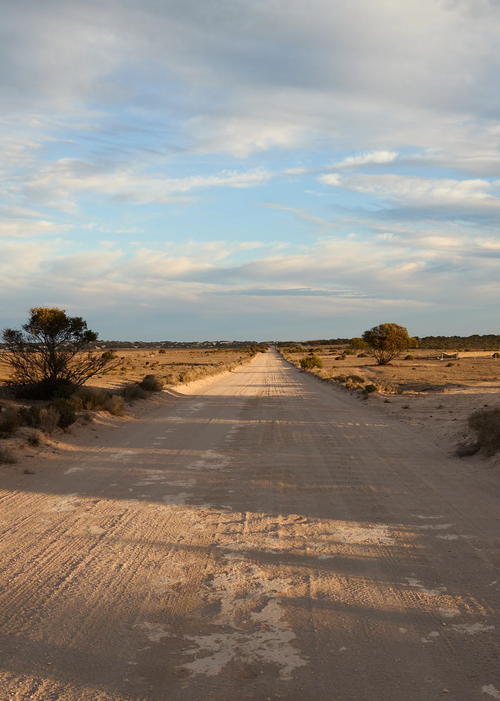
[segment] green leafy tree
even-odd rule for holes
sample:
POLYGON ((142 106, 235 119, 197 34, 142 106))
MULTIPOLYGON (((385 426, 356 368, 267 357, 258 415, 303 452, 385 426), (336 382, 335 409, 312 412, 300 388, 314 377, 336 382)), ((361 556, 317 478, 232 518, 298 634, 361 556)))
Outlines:
POLYGON ((362 338, 370 348, 379 365, 386 365, 399 355, 405 350, 409 348, 414 340, 410 337, 406 328, 394 323, 384 323, 364 332, 362 338))
POLYGON ((29 396, 33 398, 47 398, 69 394, 105 368, 109 368, 115 361, 105 353, 101 355, 91 351, 89 346, 97 340, 98 334, 88 329, 87 324, 81 317, 69 317, 63 309, 42 307, 31 309, 28 321, 19 329, 3 329, 2 338, 6 348, 2 358, 9 364, 13 371, 10 383, 20 396, 29 396))
POLYGON ((349 344, 351 349, 356 350, 364 350, 368 347, 366 342, 361 338, 357 337, 350 339, 349 344))

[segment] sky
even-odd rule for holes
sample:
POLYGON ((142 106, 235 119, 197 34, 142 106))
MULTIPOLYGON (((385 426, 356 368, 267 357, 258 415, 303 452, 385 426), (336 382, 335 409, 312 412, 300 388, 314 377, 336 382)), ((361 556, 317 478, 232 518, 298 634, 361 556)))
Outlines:
POLYGON ((20 326, 33 306, 56 306, 85 319, 103 340, 296 340, 357 336, 378 323, 395 322, 407 327, 410 335, 500 333, 498 312, 500 244, 500 0, 89 0, 4 0, 0 7, 0 326, 20 326))

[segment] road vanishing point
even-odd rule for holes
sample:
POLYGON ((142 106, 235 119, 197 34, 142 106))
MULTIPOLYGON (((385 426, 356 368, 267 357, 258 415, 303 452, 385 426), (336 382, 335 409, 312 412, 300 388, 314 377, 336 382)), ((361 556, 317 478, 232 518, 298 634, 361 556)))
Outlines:
POLYGON ((500 559, 500 475, 453 458, 412 428, 389 417, 372 405, 296 369, 271 350, 233 372, 183 396, 172 396, 163 406, 103 434, 90 446, 63 450, 55 460, 30 461, 34 475, 10 466, 2 469, 1 511, 0 699, 12 701, 362 701, 480 701, 500 697, 499 621, 500 559))

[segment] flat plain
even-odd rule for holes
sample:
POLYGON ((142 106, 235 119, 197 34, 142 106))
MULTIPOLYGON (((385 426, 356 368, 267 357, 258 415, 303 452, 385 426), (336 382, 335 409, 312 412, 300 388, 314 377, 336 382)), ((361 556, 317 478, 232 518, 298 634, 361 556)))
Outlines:
POLYGON ((162 394, 161 403, 138 419, 124 419, 89 438, 78 431, 63 435, 55 452, 31 457, 27 474, 22 465, 1 467, 1 643, 0 698, 40 701, 232 701, 236 698, 258 700, 425 701, 444 698, 479 701, 499 694, 500 521, 498 473, 451 457, 416 429, 379 410, 382 403, 366 401, 299 371, 271 351, 228 374, 162 394))

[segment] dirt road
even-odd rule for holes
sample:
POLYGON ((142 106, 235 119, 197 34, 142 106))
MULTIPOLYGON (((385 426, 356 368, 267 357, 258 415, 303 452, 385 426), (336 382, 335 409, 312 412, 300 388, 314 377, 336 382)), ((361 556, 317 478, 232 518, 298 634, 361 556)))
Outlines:
POLYGON ((300 701, 466 701, 500 699, 499 619, 500 583, 500 475, 471 468, 439 451, 411 429, 352 397, 294 369, 272 351, 192 395, 178 397, 139 421, 111 431, 86 448, 69 450, 53 464, 31 462, 35 475, 3 467, 1 502, 0 699, 40 701, 139 701, 238 701, 242 699, 300 701))

